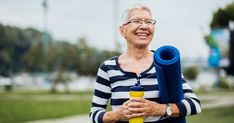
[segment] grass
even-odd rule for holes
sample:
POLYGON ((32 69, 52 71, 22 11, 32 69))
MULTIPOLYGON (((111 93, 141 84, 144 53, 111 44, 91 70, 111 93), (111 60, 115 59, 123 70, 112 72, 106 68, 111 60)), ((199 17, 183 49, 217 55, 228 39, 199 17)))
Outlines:
MULTIPOLYGON (((0 123, 17 123, 35 120, 47 119, 52 118, 57 118, 74 115, 85 114, 89 113, 91 102, 92 92, 75 92, 67 94, 65 93, 60 93, 52 94, 47 92, 41 91, 15 91, 8 93, 0 92, 0 123)), ((187 123, 228 123, 232 122, 234 114, 234 106, 229 106, 231 107, 219 108, 203 110, 201 114, 187 117, 187 123)), ((206 95, 210 96, 215 95, 221 96, 224 95, 234 95, 234 91, 214 91, 216 92, 203 93, 199 93, 202 95, 206 95)), ((201 100, 203 104, 209 102, 209 100, 201 100)))
POLYGON ((56 94, 52 94, 44 92, 22 92, 16 93, 18 92, 15 92, 11 93, 0 93, 0 123, 15 123, 29 121, 41 119, 55 118, 73 115, 83 114, 87 114, 89 112, 91 103, 90 101, 91 99, 91 94, 90 92, 86 93, 78 93, 66 94, 62 93, 56 94))
POLYGON ((209 109, 205 110, 200 114, 195 116, 191 116, 187 117, 187 122, 190 123, 229 123, 233 122, 234 110, 234 106, 230 106, 230 107, 217 108, 213 109, 209 109))

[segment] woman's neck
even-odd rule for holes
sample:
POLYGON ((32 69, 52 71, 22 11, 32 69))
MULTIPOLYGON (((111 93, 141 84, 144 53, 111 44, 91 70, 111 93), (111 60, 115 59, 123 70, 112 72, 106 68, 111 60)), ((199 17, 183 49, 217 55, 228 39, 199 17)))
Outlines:
POLYGON ((149 47, 128 47, 126 53, 125 54, 127 58, 132 58, 136 60, 140 60, 149 56, 150 56, 150 52, 148 48, 149 47))

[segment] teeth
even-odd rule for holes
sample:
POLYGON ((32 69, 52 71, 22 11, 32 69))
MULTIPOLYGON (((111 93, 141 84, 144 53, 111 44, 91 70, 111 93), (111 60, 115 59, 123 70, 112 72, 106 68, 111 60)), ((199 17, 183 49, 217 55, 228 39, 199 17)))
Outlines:
POLYGON ((147 34, 143 33, 139 33, 136 35, 141 36, 147 36, 147 34))

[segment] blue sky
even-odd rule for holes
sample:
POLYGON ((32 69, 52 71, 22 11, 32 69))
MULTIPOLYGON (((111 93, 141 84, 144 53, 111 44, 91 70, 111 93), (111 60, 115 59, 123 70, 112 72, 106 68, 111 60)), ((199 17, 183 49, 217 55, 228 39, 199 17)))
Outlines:
MULTIPOLYGON (((176 46, 180 51, 182 57, 195 58, 201 57, 206 59, 209 53, 209 49, 206 45, 203 38, 203 34, 209 32, 209 24, 212 18, 213 13, 220 7, 224 7, 228 3, 232 2, 234 0, 118 0, 117 13, 117 17, 115 17, 114 11, 114 7, 116 7, 116 2, 113 0, 48 0, 49 11, 48 12, 48 29, 55 39, 67 40, 74 43, 81 37, 86 37, 91 46, 102 49, 115 49, 115 44, 114 39, 116 35, 119 42, 124 50, 125 41, 119 34, 117 30, 120 23, 122 12, 130 6, 137 4, 143 4, 148 5, 151 9, 153 14, 153 18, 157 20, 155 27, 156 30, 154 39, 149 48, 154 49, 154 50, 163 45, 167 45, 167 44, 176 46)), ((43 28, 43 19, 42 0, 0 0, 0 23, 24 28, 33 27, 42 30, 43 28)))

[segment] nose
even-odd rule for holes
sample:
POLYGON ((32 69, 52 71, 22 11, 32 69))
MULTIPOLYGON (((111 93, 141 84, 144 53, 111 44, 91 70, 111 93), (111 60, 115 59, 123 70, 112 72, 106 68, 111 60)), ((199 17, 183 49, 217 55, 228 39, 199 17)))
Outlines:
POLYGON ((147 30, 148 28, 145 22, 143 22, 140 26, 139 28, 143 30, 147 30))

